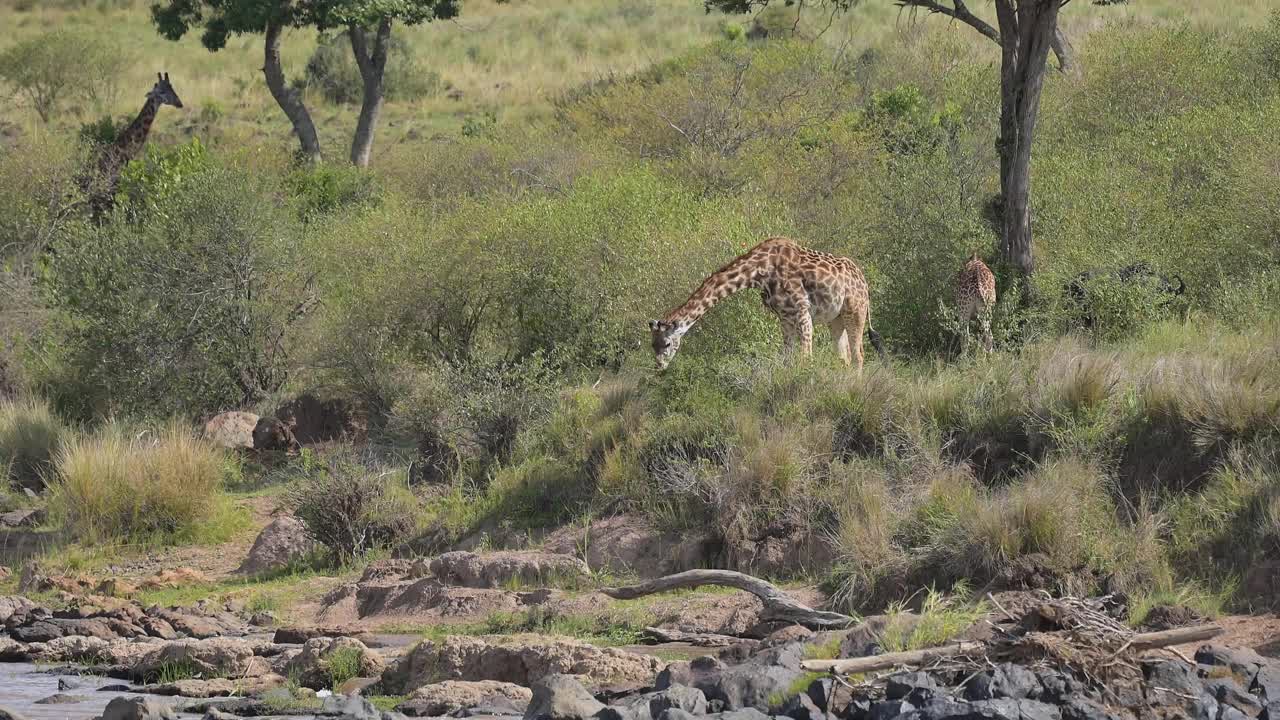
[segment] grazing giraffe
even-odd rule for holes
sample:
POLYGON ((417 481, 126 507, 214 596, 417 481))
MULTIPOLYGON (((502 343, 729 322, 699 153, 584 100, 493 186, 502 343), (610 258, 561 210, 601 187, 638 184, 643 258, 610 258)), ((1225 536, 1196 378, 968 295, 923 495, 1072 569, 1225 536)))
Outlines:
POLYGON ((859 374, 863 367, 862 334, 867 329, 872 344, 883 359, 884 352, 880 336, 871 326, 868 285, 861 269, 850 259, 808 249, 787 238, 772 237, 755 246, 707 278, 684 304, 649 324, 658 370, 665 369, 678 350, 685 333, 720 300, 742 289, 755 288, 761 291, 764 305, 781 321, 785 349, 798 346, 806 356, 811 354, 814 322, 826 323, 830 328, 841 360, 848 366, 855 360, 859 374))
POLYGON ((991 327, 991 321, 996 299, 995 276, 987 265, 979 258, 978 253, 974 252, 958 275, 956 281, 956 307, 962 330, 962 350, 967 348, 969 340, 969 323, 976 316, 979 320, 984 346, 988 352, 993 351, 993 341, 991 327))
POLYGON ((97 177, 85 178, 83 184, 86 191, 90 193, 90 207, 93 218, 99 221, 113 206, 121 171, 125 165, 139 155, 146 142, 159 108, 163 105, 171 105, 182 109, 183 104, 170 83, 168 73, 157 73, 157 82, 147 94, 143 107, 134 120, 117 135, 113 143, 102 150, 97 159, 97 177))

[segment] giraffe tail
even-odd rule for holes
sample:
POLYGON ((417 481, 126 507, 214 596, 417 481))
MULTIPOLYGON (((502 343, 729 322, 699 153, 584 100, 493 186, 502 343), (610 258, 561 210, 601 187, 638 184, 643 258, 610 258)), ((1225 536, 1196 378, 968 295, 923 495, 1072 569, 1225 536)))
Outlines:
POLYGON ((881 335, 872 327, 868 318, 868 335, 870 342, 882 361, 888 362, 888 357, 884 347, 881 335))

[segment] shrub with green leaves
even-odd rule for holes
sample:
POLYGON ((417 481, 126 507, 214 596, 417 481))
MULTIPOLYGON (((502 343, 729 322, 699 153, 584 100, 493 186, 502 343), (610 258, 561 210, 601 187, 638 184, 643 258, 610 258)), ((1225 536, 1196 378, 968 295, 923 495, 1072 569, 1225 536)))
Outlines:
POLYGON ((147 187, 133 213, 117 214, 102 227, 80 227, 61 242, 44 287, 50 303, 65 319, 55 333, 62 356, 49 381, 61 405, 79 413, 120 411, 154 417, 178 413, 209 414, 265 397, 280 387, 290 373, 291 328, 314 304, 303 268, 299 267, 298 224, 290 212, 276 201, 270 187, 254 176, 218 167, 196 167, 189 176, 182 161, 175 166, 143 164, 128 187, 147 187))
POLYGON ((324 545, 338 562, 347 562, 377 548, 386 548, 406 539, 414 528, 416 502, 405 485, 403 473, 372 466, 353 450, 345 449, 319 462, 305 462, 292 471, 298 476, 292 480, 285 493, 286 502, 296 517, 305 524, 308 534, 324 545))

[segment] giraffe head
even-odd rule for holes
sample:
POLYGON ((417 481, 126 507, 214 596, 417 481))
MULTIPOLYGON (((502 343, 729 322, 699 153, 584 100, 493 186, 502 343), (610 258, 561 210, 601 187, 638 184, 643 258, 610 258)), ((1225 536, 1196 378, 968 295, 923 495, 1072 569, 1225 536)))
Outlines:
POLYGON ((157 73, 158 81, 148 93, 146 97, 156 99, 161 104, 166 104, 174 106, 176 108, 182 108, 183 104, 170 83, 169 77, 167 73, 157 73))
POLYGON ((688 327, 682 323, 665 320, 650 320, 650 327, 652 338, 652 342, 657 368, 660 372, 666 368, 680 347, 681 339, 688 327))

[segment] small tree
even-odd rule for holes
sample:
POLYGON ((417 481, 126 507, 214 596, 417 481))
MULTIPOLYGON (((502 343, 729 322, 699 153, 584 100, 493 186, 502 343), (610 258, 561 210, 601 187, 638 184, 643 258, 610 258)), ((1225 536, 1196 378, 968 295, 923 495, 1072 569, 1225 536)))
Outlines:
MULTIPOLYGON (((1073 67, 1072 50, 1058 27, 1059 10, 1071 0, 994 0, 997 28, 972 13, 964 0, 891 0, 898 7, 946 16, 969 26, 1001 47, 1001 118, 999 139, 1002 217, 1000 252, 1002 258, 1025 276, 1034 271, 1030 217, 1030 158, 1049 52, 1052 48, 1058 55, 1061 68, 1065 71, 1073 67)), ((769 5, 770 0, 704 0, 704 7, 728 12, 746 12, 769 5)), ((824 0, 834 10, 848 11, 862 0, 824 0)), ((1093 0, 1098 5, 1120 4, 1127 0, 1093 0)), ((781 0, 788 6, 796 4, 796 0, 781 0)))
POLYGON ((79 31, 57 30, 30 38, 10 48, 0 55, 0 75, 29 101, 43 122, 48 123, 56 113, 62 102, 69 99, 86 99, 100 110, 108 108, 119 95, 118 79, 132 63, 132 57, 120 47, 94 34, 79 31))
POLYGON ((321 160, 321 148, 314 124, 299 92, 286 83, 280 59, 281 34, 284 29, 308 27, 323 31, 346 27, 364 88, 361 110, 351 149, 351 161, 358 166, 367 166, 371 155, 374 132, 385 95, 384 77, 392 27, 396 20, 408 25, 455 17, 458 11, 458 0, 317 0, 297 4, 282 0, 165 0, 152 6, 153 21, 162 35, 172 40, 180 39, 194 27, 203 27, 202 44, 212 52, 224 47, 230 34, 264 33, 264 77, 271 93, 292 124, 300 142, 303 156, 313 162, 321 160))

